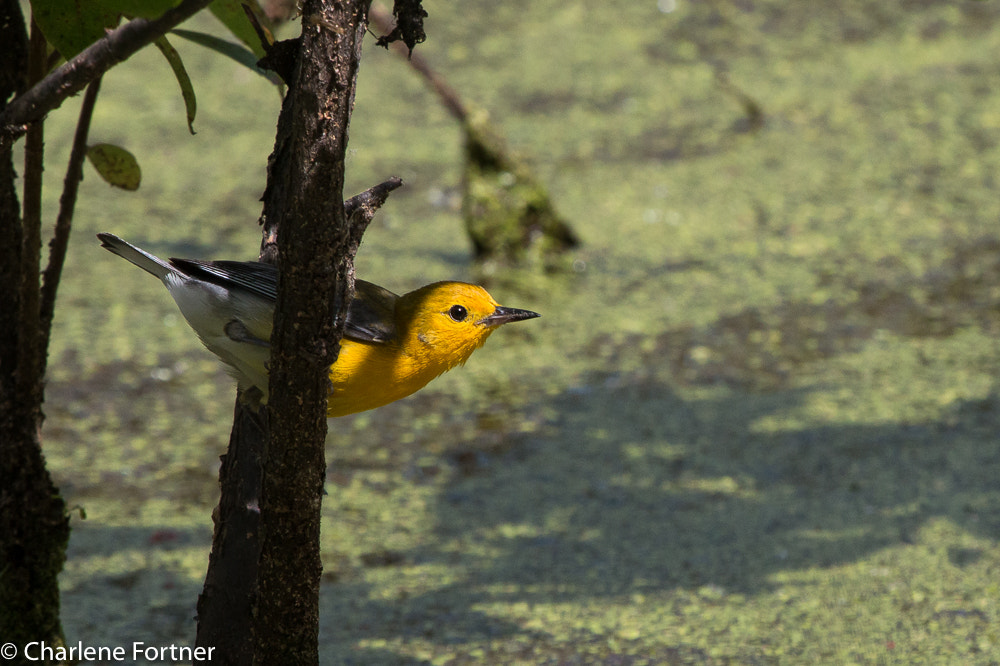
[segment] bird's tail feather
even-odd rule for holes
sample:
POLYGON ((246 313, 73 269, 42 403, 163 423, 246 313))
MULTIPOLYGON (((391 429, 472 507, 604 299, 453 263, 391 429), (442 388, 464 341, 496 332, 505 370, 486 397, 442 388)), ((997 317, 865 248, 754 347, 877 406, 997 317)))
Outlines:
POLYGON ((117 236, 107 233, 98 233, 97 237, 102 241, 102 246, 117 255, 163 280, 166 275, 177 272, 175 268, 165 261, 130 244, 117 236))

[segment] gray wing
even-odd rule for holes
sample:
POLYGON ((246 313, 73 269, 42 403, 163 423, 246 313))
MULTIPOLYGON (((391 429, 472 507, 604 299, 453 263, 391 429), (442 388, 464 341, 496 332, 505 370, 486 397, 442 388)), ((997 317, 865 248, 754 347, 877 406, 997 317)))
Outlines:
POLYGON ((398 296, 392 292, 367 281, 356 280, 354 298, 349 308, 346 326, 345 337, 359 342, 387 342, 395 339, 398 334, 395 323, 395 306, 398 296))
MULTIPOLYGON (((205 261, 171 258, 170 264, 189 277, 206 281, 228 289, 240 288, 266 300, 275 301, 277 296, 277 267, 259 262, 219 261, 205 261)), ((356 280, 354 297, 349 308, 344 337, 355 341, 380 343, 394 340, 397 334, 395 323, 395 304, 398 296, 392 292, 367 281, 356 280)))

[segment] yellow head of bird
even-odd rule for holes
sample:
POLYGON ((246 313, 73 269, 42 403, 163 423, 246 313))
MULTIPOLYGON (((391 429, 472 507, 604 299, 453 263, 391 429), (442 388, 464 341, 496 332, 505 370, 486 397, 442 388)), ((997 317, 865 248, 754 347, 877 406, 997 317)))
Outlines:
POLYGON ((537 317, 535 312, 500 306, 483 287, 459 282, 437 282, 418 289, 403 296, 397 306, 397 320, 406 323, 407 329, 401 333, 411 341, 411 345, 429 356, 440 357, 451 367, 464 363, 473 352, 480 347, 494 330, 504 323, 537 317))

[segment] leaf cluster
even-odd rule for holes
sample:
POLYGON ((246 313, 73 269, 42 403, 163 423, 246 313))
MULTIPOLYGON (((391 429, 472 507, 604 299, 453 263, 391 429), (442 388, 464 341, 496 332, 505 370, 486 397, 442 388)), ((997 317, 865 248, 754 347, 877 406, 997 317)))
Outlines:
MULTIPOLYGON (((32 20, 47 42, 47 60, 43 70, 48 72, 61 61, 75 58, 124 22, 134 19, 155 19, 178 5, 170 0, 98 0, 80 4, 71 0, 35 0, 31 2, 32 20)), ((258 5, 234 0, 215 0, 207 8, 228 29, 236 41, 232 41, 204 32, 181 29, 171 30, 172 34, 212 50, 245 66, 278 84, 278 79, 264 71, 257 63, 265 54, 264 36, 270 37, 270 23, 258 5)), ((141 170, 135 157, 123 147, 104 144, 87 148, 87 157, 102 178, 113 186, 129 190, 137 189, 141 181, 141 170)), ((182 58, 167 36, 163 35, 153 41, 168 63, 179 85, 184 104, 189 131, 193 134, 197 107, 195 90, 182 58)))

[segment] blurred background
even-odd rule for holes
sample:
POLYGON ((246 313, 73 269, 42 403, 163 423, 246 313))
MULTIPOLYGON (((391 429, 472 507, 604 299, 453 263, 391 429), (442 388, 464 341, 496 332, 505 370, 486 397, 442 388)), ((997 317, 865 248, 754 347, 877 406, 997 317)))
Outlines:
MULTIPOLYGON (((347 196, 396 174, 405 181, 371 225, 357 259, 357 275, 401 293, 435 279, 483 280, 501 303, 542 312, 542 319, 501 330, 470 361, 411 398, 375 411, 330 421, 323 533, 322 652, 324 664, 513 663, 995 663, 1000 656, 998 621, 1000 285, 1000 9, 994 2, 657 2, 429 1, 423 55, 465 99, 487 109, 509 145, 524 157, 582 243, 554 268, 477 266, 461 217, 462 135, 459 126, 401 57, 366 43, 351 131, 347 196)), ((53 331, 44 438, 47 461, 69 505, 79 505, 62 584, 64 625, 69 643, 190 645, 210 545, 219 458, 227 446, 235 391, 217 360, 200 346, 160 284, 100 248, 95 232, 113 232, 163 257, 253 259, 260 243, 257 216, 281 98, 263 77, 176 38, 199 98, 191 137, 177 85, 160 53, 148 49, 105 76, 90 137, 133 151, 144 170, 138 193, 113 190, 88 169, 83 185, 53 331)), ((54 215, 78 100, 49 116, 46 211, 54 215)), ((207 15, 183 26, 225 35, 207 15)))

